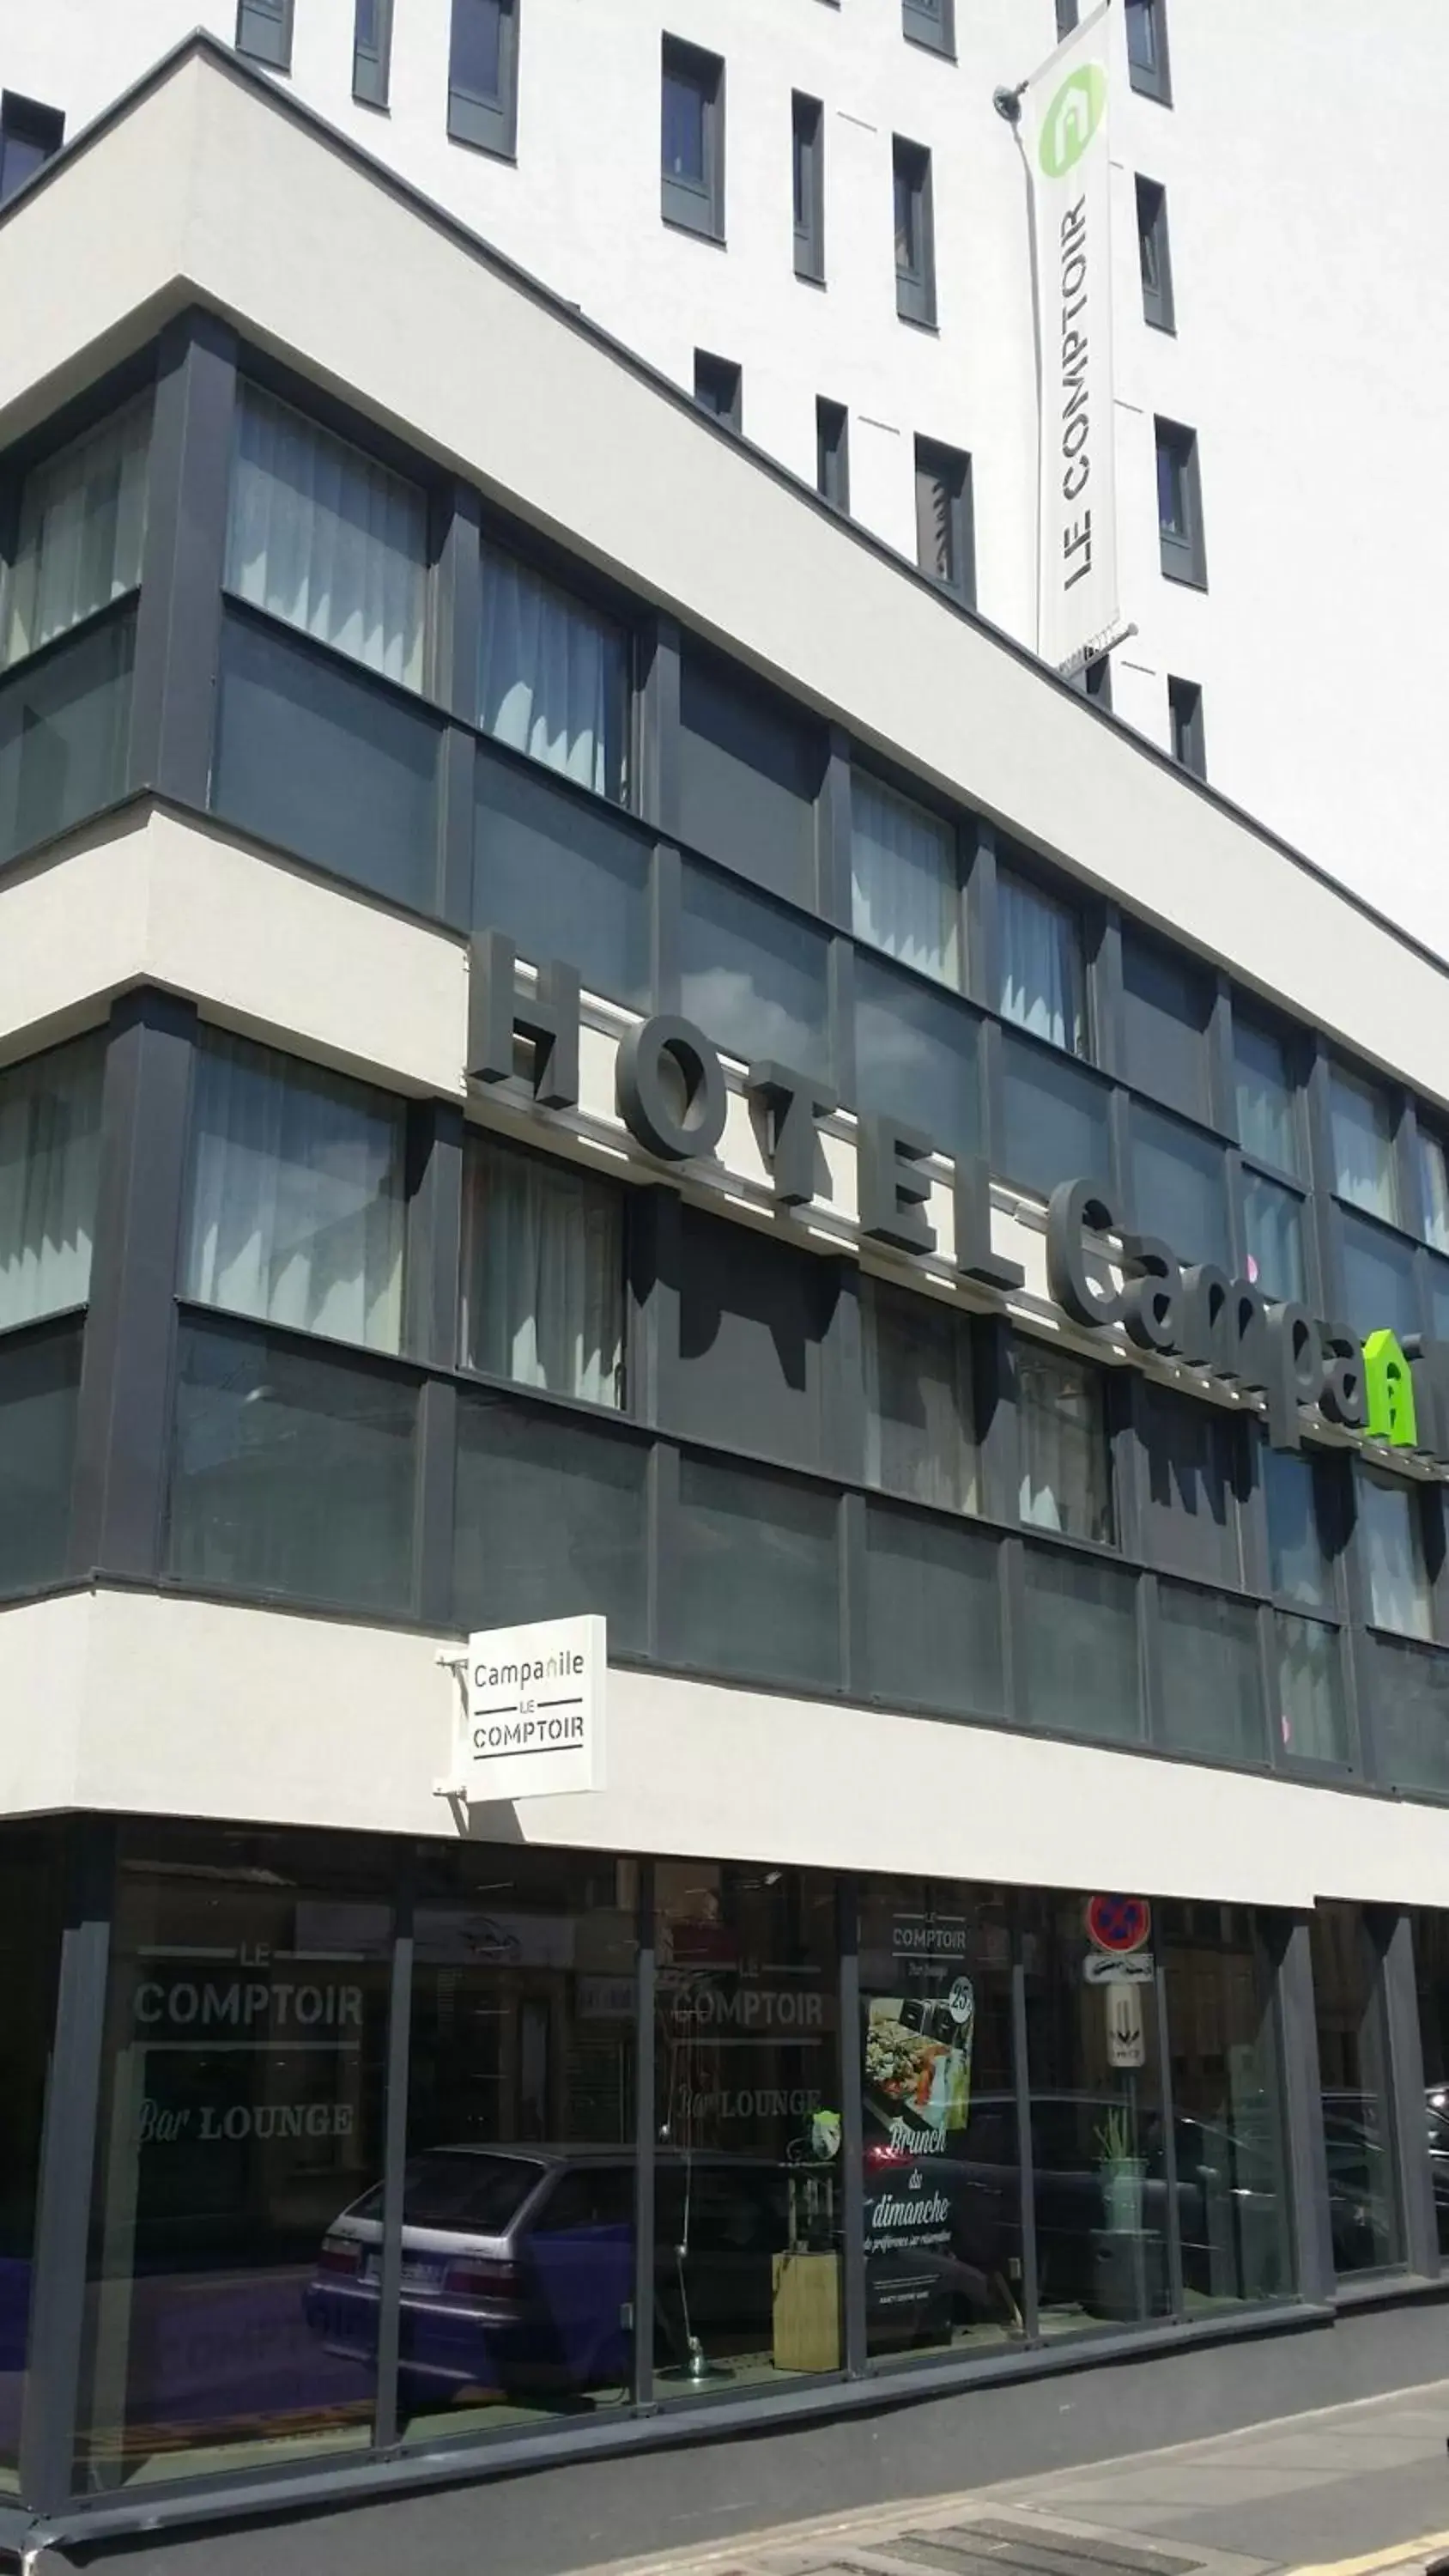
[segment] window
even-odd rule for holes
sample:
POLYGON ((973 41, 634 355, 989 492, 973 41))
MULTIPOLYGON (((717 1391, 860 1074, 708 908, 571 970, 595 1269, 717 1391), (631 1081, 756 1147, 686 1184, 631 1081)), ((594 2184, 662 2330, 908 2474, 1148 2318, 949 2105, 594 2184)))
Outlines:
POLYGON ((1056 35, 1059 43, 1075 30, 1078 24, 1079 0, 1056 0, 1056 35))
POLYGON ((64 115, 59 111, 9 92, 0 93, 0 204, 5 202, 51 158, 61 149, 64 137, 64 115))
POLYGON ((396 1351, 400 1344, 403 1255, 403 1111, 399 1101, 289 1056, 219 1032, 208 1035, 198 1054, 192 1126, 189 1218, 182 1281, 183 1295, 292 1328, 396 1351))
POLYGON ((384 108, 388 105, 393 0, 355 0, 353 68, 353 97, 360 102, 384 108))
POLYGON ((1158 1590, 1159 1696, 1155 1712, 1157 1741, 1166 1748, 1196 1758, 1248 1766, 1265 1764, 1266 1749, 1255 1607, 1245 1602, 1165 1580, 1158 1590))
POLYGON ((713 870, 686 863, 683 873, 679 939, 680 1008, 720 1046, 746 1064, 757 1058, 774 1058, 808 1073, 829 1075, 828 941, 821 930, 713 870))
POLYGON ((999 1007, 1004 1017, 1073 1054, 1085 1057, 1088 1051, 1081 929, 1076 913, 1010 867, 1000 867, 997 876, 998 935, 1001 973, 999 1007))
POLYGON ((915 443, 917 560, 919 569, 967 607, 975 606, 974 518, 971 459, 967 454, 918 438, 915 443))
POLYGON ((1001 1599, 997 1538, 966 1522, 927 1517, 908 1505, 870 1500, 865 1511, 863 1680, 867 1695, 889 1707, 918 1706, 954 1716, 998 1717, 1004 1714, 1001 1599))
POLYGON ((1102 1378, 1091 1364, 1020 1338, 1015 1344, 1015 1370, 1021 1468, 1019 1506, 1021 1521, 1071 1537, 1112 1545, 1116 1536, 1102 1378))
POLYGON ((1383 1987, 1383 1964, 1363 1907, 1319 1899, 1308 1921, 1335 2271, 1339 2276, 1383 2268, 1401 2258, 1402 2244, 1391 2099, 1391 2075, 1383 1987))
POLYGON ((1276 1030, 1235 1010, 1233 1028, 1235 1089, 1239 1141, 1245 1151, 1270 1166, 1295 1174, 1302 1168, 1297 1083, 1286 1039, 1276 1030))
POLYGON ((553 958, 563 944, 586 989, 647 1014, 653 999, 649 909, 650 841, 624 817, 572 793, 552 778, 479 746, 476 790, 473 922, 506 931, 522 957, 534 963, 553 958))
POLYGON ((1136 1087, 1192 1116, 1205 1117, 1209 1103, 1206 1034, 1211 1014, 1212 992, 1206 976, 1178 955, 1152 941, 1124 932, 1122 944, 1124 1067, 1128 1080, 1136 1087))
POLYGON ((1361 1336, 1386 1327, 1401 1339, 1419 1329, 1419 1311, 1413 1247, 1403 1238, 1341 1210, 1337 1220, 1343 1287, 1344 1321, 1361 1336))
POLYGON ((258 62, 283 71, 291 71, 293 0, 238 0, 236 50, 258 62))
POLYGON ((478 721, 485 732, 599 794, 621 802, 626 794, 629 717, 629 656, 627 635, 616 623, 512 555, 486 542, 483 548, 478 721))
POLYGON ((939 1151, 949 1154, 973 1153, 981 1147, 977 1016, 944 990, 861 953, 856 958, 855 1052, 858 1111, 898 1118, 931 1137, 939 1151))
POLYGON ((1197 438, 1195 431, 1158 418, 1155 425, 1161 564, 1164 577, 1201 588, 1207 586, 1197 438))
POLYGON ((557 1394, 618 1408, 623 1402, 623 1202, 617 1188, 569 1164, 470 1137, 468 1150, 462 1309, 462 1364, 557 1394))
POLYGON ((1104 653, 1080 666, 1068 676, 1070 686, 1094 704, 1110 712, 1112 707, 1112 689, 1110 655, 1104 653))
POLYGON ((1449 1158, 1444 1141, 1421 1124, 1418 1128, 1418 1148, 1425 1240, 1438 1251, 1449 1252, 1449 1158))
POLYGON ((1292 2209, 1274 1977, 1251 1913, 1237 1907, 1170 1901, 1154 1909, 1154 1933, 1165 1976, 1177 2184, 1181 2210, 1183 2287, 1189 2313, 1227 2301, 1264 2301, 1292 2296, 1295 2286, 1292 2209))
POLYGON ((1184 1263, 1208 1261, 1231 1270, 1226 1159, 1223 1148, 1214 1140, 1136 1101, 1130 1108, 1131 1207, 1137 1228, 1162 1238, 1184 1263))
POLYGON ((1110 1171, 1110 1087, 1081 1064, 1038 1045, 1029 1045, 1006 1029, 1000 1038, 1000 1150, 993 1168, 1002 1177, 1045 1198, 1060 1181, 1110 1171))
POLYGON ((685 1453, 679 1464, 679 1505, 671 1523, 668 1574, 660 1588, 664 1659, 684 1666, 815 1691, 839 1688, 841 1653, 835 1492, 715 1457, 685 1453))
POLYGON ((804 907, 814 907, 817 893, 817 814, 827 752, 827 733, 802 710, 756 684, 735 665, 686 639, 681 653, 680 702, 679 832, 684 843, 804 907))
POLYGON ((686 1205, 679 1214, 676 1328, 669 1329, 663 1361, 667 1428, 691 1439, 809 1469, 821 1467, 827 1443, 826 1356, 840 1293, 839 1269, 801 1248, 686 1205))
MULTIPOLYGON (((1350 1761, 1349 1723, 1344 1683, 1342 1643, 1338 1629, 1318 1619, 1277 1612, 1273 1615, 1273 1725, 1285 1760, 1294 1763, 1330 1763, 1343 1767, 1350 1761)), ((1370 1639, 1370 1649, 1383 1646, 1383 1640, 1370 1639)))
POLYGON ((906 39, 948 56, 955 57, 954 0, 902 0, 902 32, 906 39))
POLYGON ((1434 1633, 1432 1605, 1424 1542, 1421 1495, 1410 1486, 1361 1465, 1356 1486, 1359 1536, 1368 1593, 1368 1617, 1373 1625, 1429 1641, 1434 1633))
POLYGON ((237 412, 224 580, 235 595, 414 691, 423 686, 427 599, 427 513, 424 492, 352 445, 259 388, 244 386, 237 412))
POLYGON ((1091 1740, 1132 1744, 1140 1741, 1142 1728, 1135 1579, 1116 1565, 1030 1545, 1025 1551, 1026 1608, 1019 1683, 1022 1707, 1028 1723, 1091 1740))
POLYGON ((0 1331, 85 1303, 88 1295, 99 1171, 103 1043, 98 1037, 43 1053, 0 1073, 0 1331))
POLYGON ((449 70, 448 136, 504 157, 512 157, 516 147, 519 0, 452 0, 449 70))
POLYGON ((742 369, 738 363, 697 348, 694 354, 694 400, 699 407, 732 433, 739 435, 742 429, 742 369))
POLYGON ((662 51, 661 210, 664 221, 718 240, 724 239, 724 65, 721 59, 665 36, 662 51))
POLYGON ((1396 1168, 1395 1137, 1396 1120, 1390 1098, 1377 1086, 1335 1065, 1330 1075, 1330 1110, 1335 1192, 1358 1207, 1391 1223, 1399 1222, 1399 1197, 1396 1168))
POLYGON ((21 488, 14 559, 4 583, 3 662, 13 663, 139 586, 145 521, 150 405, 145 397, 30 469, 21 488))
MULTIPOLYGON (((38 1330, 0 1337, 0 1597, 16 1598, 64 1581, 75 1468, 77 1416, 83 1341, 82 1320, 75 1318, 38 1330)), ((0 2459, 4 2454, 4 2434, 0 2431, 0 2459)), ((0 2361, 0 2390, 5 2365, 0 2361)))
POLYGON ((1162 184, 1138 175, 1135 181, 1137 224, 1144 318, 1151 325, 1170 332, 1175 326, 1168 230, 1166 193, 1162 184))
POLYGON ((1304 1243, 1304 1206, 1299 1195, 1245 1166, 1243 1173, 1243 1199, 1246 1275, 1272 1299, 1305 1303, 1307 1296, 1307 1276, 1304 1243))
POLYGON ((961 910, 954 828, 951 824, 855 767, 851 784, 852 925, 857 935, 917 969, 959 986, 961 979, 961 910))
POLYGON ((818 396, 816 403, 816 488, 820 495, 843 514, 849 512, 849 471, 848 414, 845 406, 818 396))
POLYGON ((648 1650, 646 1496, 649 1444, 626 1435, 615 1418, 589 1415, 473 1388, 460 1393, 455 1513, 453 1595, 455 1624, 470 1632, 481 1620, 502 1624, 594 1612, 607 1616, 611 1648, 643 1656, 648 1650))
POLYGON ((1143 1485, 1143 1548, 1149 1561, 1171 1571, 1234 1586, 1241 1580, 1241 1559, 1238 1509, 1244 1477, 1241 1423, 1221 1409, 1144 1379, 1140 1385, 1142 1446, 1145 1470, 1143 1485))
POLYGON ((1201 685, 1171 675, 1168 680, 1168 695, 1171 755, 1175 762, 1201 781, 1206 779, 1205 742, 1201 685))
POLYGON ((796 91, 792 95, 792 178, 795 275, 806 280, 823 283, 825 274, 824 243, 824 147, 822 102, 796 91))
POLYGON ((872 1482, 891 1492, 941 1509, 968 1512, 977 1507, 969 1326, 966 1319, 922 1296, 898 1292, 872 1280, 868 1285, 865 1343, 867 1424, 867 1472, 872 1482))
POLYGON ((129 778, 129 718, 136 619, 130 610, 79 633, 57 652, 22 664, 0 687, 0 857, 8 858, 49 838, 122 795, 129 778))
POLYGON ((1165 20, 1166 0, 1125 0, 1127 48, 1130 80, 1133 89, 1166 105, 1171 103, 1165 20))
POLYGON ((1275 1600, 1298 1609, 1333 1615, 1336 1608, 1335 1564, 1346 1538, 1347 1508, 1344 1460, 1321 1451, 1286 1452, 1261 1444, 1259 1456, 1266 1508, 1270 1590, 1275 1600))
POLYGON ((894 210, 898 316, 933 328, 936 320, 936 302, 931 168, 931 155, 924 147, 897 137, 893 139, 894 210))

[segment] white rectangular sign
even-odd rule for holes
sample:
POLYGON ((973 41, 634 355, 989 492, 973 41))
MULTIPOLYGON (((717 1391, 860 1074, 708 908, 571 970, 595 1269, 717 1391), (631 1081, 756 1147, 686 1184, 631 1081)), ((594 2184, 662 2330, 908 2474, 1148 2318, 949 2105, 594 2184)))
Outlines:
POLYGON ((592 1614, 476 1633, 468 1638, 463 1697, 464 1709, 454 1775, 455 1789, 472 1804, 597 1789, 603 1786, 606 1679, 606 1620, 592 1614))
POLYGON ((1141 2069, 1146 2059, 1145 1996, 1134 1986, 1113 1983, 1105 1988, 1106 2029, 1108 2062, 1111 2067, 1122 2070, 1141 2069))
POLYGON ((1095 1986, 1125 1985, 1151 1982, 1155 1974, 1153 1954, 1146 1951, 1118 1954, 1094 1950, 1086 1954, 1083 1961, 1084 1983, 1095 1986))
POLYGON ((1030 174, 1040 394, 1039 653, 1058 670, 1078 669, 1115 639, 1121 626, 1117 571, 1111 306, 1108 10, 1104 0, 1025 85, 1020 126, 1030 174))

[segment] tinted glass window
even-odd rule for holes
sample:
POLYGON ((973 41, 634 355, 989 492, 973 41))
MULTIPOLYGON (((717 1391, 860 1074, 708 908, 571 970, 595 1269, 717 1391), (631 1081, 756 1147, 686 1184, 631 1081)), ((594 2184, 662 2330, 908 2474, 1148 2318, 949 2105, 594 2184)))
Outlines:
POLYGON ((671 1427, 727 1447, 754 1450, 805 1467, 819 1464, 824 1429, 823 1345, 834 1314, 839 1278, 834 1265, 686 1206, 682 1213, 678 1318, 680 1367, 672 1375, 671 1427))
POLYGON ((686 844, 801 903, 810 904, 815 892, 816 804, 824 768, 824 733, 803 719, 793 720, 722 663, 689 649, 681 668, 680 831, 686 844))
POLYGON ((1263 1764, 1266 1752, 1258 1662, 1256 1614, 1250 1605, 1166 1581, 1159 1588, 1160 1695, 1155 1714, 1157 1740, 1172 1750, 1199 1758, 1243 1765, 1263 1764))
POLYGON ((0 1072, 0 1330, 84 1303, 88 1295, 100 1160, 103 1041, 97 1037, 31 1057, 0 1072))
POLYGON ((1222 1148, 1208 1138, 1136 1102, 1131 1111, 1132 1203, 1138 1227, 1163 1239, 1184 1263, 1209 1261, 1231 1270, 1225 1157, 1222 1148))
POLYGON ((596 1611, 608 1617, 610 1639, 628 1652, 643 1652, 646 1640, 645 1496, 647 1448, 616 1430, 563 1412, 470 1392, 460 1398, 454 1546, 454 1594, 457 1623, 465 1629, 596 1611))
POLYGON ((1335 1604, 1334 1561, 1344 1542, 1347 1503, 1345 1461, 1309 1450, 1296 1455, 1263 1444, 1258 1451, 1267 1513, 1270 1588, 1278 1598, 1309 1609, 1331 1611, 1335 1604))
POLYGON ((1105 1084, 1081 1067, 1003 1032, 1001 1042, 1002 1096, 1002 1140, 999 1168, 1003 1176, 1045 1197, 1061 1180, 1103 1176, 1110 1170, 1109 1091, 1105 1084))
POLYGON ((996 1541, 978 1532, 872 1502, 867 1511, 865 1603, 867 1688, 885 1706, 918 1705, 950 1715, 991 1716, 1003 1713, 1001 1618, 996 1541))
POLYGON ((1355 1205, 1390 1222, 1398 1222, 1399 1212, 1392 1105, 1382 1089, 1336 1066, 1331 1076, 1330 1103, 1336 1191, 1355 1205))
POLYGON ((1122 943, 1123 1023, 1126 1074, 1131 1084, 1193 1116, 1206 1117, 1208 1101, 1206 1032, 1212 995, 1205 977, 1158 945, 1125 934, 1122 943))
POLYGON ((1087 1054, 1087 1025, 1081 927, 1075 912, 1005 866, 997 874, 998 934, 1001 964, 1000 1010, 1004 1016, 1071 1054, 1087 1054))
POLYGON ((890 1491, 946 1509, 969 1511, 976 1503, 976 1456, 974 1443, 970 1336, 968 1320, 926 1300, 871 1282, 864 1314, 867 1422, 867 1470, 872 1480, 890 1491))
POLYGON ((1090 1364, 1022 1338, 1015 1345, 1015 1375, 1021 1469, 1019 1508, 1022 1521, 1072 1537, 1110 1544, 1115 1535, 1110 1459, 1101 1373, 1090 1364))
POLYGON ((558 956, 578 969, 583 987, 645 1013, 652 999, 649 910, 649 845, 623 822, 480 746, 477 775, 473 913, 475 927, 493 926, 508 933, 522 957, 535 964, 558 956))
POLYGON ((1334 2261, 1339 2276, 1391 2265, 1401 2257, 1401 2220, 1398 2206, 1380 1963, 1360 1906, 1319 1901, 1309 1919, 1334 2261))
POLYGON ((973 1014, 921 983, 858 956, 856 966, 856 1030, 857 1108, 898 1118, 910 1127, 924 1131, 941 1151, 954 1154, 976 1151, 979 1129, 977 1023, 973 1014))
POLYGON ((135 617, 132 609, 99 622, 34 666, 24 665, 0 681, 0 861, 49 838, 120 797, 126 785, 135 617))
POLYGON ((1152 1560, 1163 1567, 1233 1583, 1241 1576, 1238 1503, 1245 1473, 1241 1425, 1197 1398, 1176 1394, 1145 1381, 1141 1388, 1147 1473, 1145 1545, 1152 1560))
POLYGON ((1381 1328, 1391 1329, 1401 1339, 1418 1329, 1418 1304, 1411 1247, 1407 1243, 1355 1217, 1342 1213, 1337 1218, 1344 1276, 1346 1321, 1361 1337, 1381 1328))
POLYGON ((686 867, 680 927, 680 1008, 721 1047, 745 1062, 773 1057, 802 1072, 827 1074, 830 1062, 826 938, 806 924, 710 871, 686 867))
POLYGON ((821 1690, 838 1687, 840 1659, 836 1546, 837 1505, 835 1495, 713 1458, 686 1455, 680 1461, 680 1502, 671 1537, 672 1573, 662 1606, 666 1658, 709 1670, 821 1690))
POLYGON ((599 1404, 619 1406, 624 1395, 624 1195, 608 1181, 557 1158, 543 1158, 475 1137, 469 1143, 466 1172, 462 1331, 464 1364, 524 1384, 599 1404))
POLYGON ((83 1333, 78 1323, 7 1337, 0 1343, 0 1596, 20 1595, 60 1581, 65 1575, 75 1457, 76 1419, 83 1333))
POLYGON ((1239 1139, 1245 1151, 1283 1170, 1296 1173, 1301 1169, 1296 1093, 1287 1045, 1277 1031, 1237 1013, 1234 1018, 1235 1077, 1239 1139))
POLYGON ((1295 1193, 1244 1165, 1243 1172, 1243 1204, 1247 1278, 1259 1285, 1270 1299, 1306 1303, 1307 1293, 1303 1203, 1295 1193))
POLYGON ((1129 1745, 1140 1740, 1141 1724, 1134 1580, 1112 1565, 1032 1547, 1025 1558, 1026 1612, 1023 1639, 1022 1691, 1027 1722, 1056 1732, 1129 1745))

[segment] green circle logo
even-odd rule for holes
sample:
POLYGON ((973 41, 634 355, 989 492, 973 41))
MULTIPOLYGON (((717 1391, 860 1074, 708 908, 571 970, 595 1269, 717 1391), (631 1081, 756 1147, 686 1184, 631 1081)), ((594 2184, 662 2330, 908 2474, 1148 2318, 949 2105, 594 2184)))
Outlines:
POLYGON ((1049 178, 1063 178, 1082 157, 1102 120, 1107 105, 1107 84, 1104 72, 1096 65, 1085 65, 1072 72, 1057 91, 1044 119, 1039 148, 1041 167, 1049 178))

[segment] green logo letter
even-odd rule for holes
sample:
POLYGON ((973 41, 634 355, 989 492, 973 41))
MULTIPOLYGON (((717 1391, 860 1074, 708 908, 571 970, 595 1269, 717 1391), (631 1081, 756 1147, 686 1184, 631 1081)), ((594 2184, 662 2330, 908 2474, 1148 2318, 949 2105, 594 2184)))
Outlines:
POLYGON ((1084 154, 1101 120, 1107 104, 1107 84, 1104 72, 1097 65, 1084 65, 1070 74, 1057 91, 1044 118, 1039 148, 1041 166, 1047 177, 1060 178, 1067 174, 1084 154))
POLYGON ((1410 1369, 1394 1332, 1381 1328, 1368 1336, 1363 1346, 1366 1407, 1365 1434, 1396 1446, 1417 1447, 1418 1441, 1414 1393, 1410 1369))

